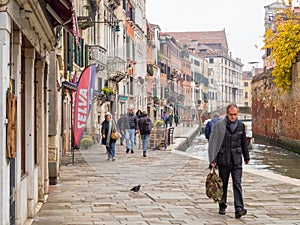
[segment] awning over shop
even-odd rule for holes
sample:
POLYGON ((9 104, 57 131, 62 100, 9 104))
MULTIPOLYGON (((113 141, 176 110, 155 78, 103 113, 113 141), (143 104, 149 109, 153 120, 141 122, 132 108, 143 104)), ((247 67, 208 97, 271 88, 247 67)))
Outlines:
POLYGON ((128 100, 128 97, 127 96, 119 95, 119 97, 118 97, 120 101, 124 101, 128 100))
POLYGON ((76 91, 77 89, 77 84, 75 84, 71 82, 67 81, 63 81, 62 83, 65 88, 71 90, 76 91))
POLYGON ((177 106, 185 110, 190 110, 188 108, 180 103, 177 103, 177 106))
POLYGON ((52 26, 55 27, 59 25, 61 25, 67 30, 74 35, 78 44, 79 44, 78 30, 76 16, 74 4, 74 0, 45 0, 45 7, 49 14, 49 18, 52 26))

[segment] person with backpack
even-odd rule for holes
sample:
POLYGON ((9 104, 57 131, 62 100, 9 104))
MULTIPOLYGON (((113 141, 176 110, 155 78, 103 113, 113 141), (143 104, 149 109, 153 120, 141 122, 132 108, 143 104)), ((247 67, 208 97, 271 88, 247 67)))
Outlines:
POLYGON ((220 118, 219 113, 215 112, 217 113, 214 113, 214 118, 212 120, 208 122, 205 128, 205 136, 208 141, 212 130, 212 129, 216 122, 220 120, 220 118))
POLYGON ((138 121, 138 123, 140 131, 142 141, 143 157, 146 157, 147 147, 148 149, 148 143, 151 131, 154 125, 150 118, 149 119, 148 114, 145 110, 143 113, 143 115, 138 121))

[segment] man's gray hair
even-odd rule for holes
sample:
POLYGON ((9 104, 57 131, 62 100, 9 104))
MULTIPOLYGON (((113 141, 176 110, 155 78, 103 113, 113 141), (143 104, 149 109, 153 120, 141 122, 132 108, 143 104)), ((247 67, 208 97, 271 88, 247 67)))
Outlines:
POLYGON ((216 111, 213 115, 213 117, 220 117, 220 114, 217 112, 216 111))

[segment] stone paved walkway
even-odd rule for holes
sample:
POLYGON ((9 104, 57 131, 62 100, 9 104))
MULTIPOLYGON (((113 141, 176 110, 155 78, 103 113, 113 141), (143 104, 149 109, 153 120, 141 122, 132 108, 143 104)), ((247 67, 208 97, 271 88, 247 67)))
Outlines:
MULTIPOLYGON (((263 225, 270 224, 300 224, 300 180, 292 179, 274 174, 262 173, 258 170, 250 169, 244 166, 245 170, 243 176, 243 189, 245 206, 248 210, 248 214, 240 219, 234 219, 233 199, 231 185, 229 185, 227 215, 218 215, 218 205, 205 196, 205 178, 208 173, 207 162, 174 149, 185 138, 178 138, 168 150, 150 150, 146 158, 142 157, 142 150, 137 149, 134 154, 126 154, 124 146, 117 145, 116 161, 107 161, 104 146, 96 145, 87 150, 75 151, 75 165, 71 164, 71 156, 64 156, 60 171, 60 180, 58 185, 54 186, 49 195, 48 200, 43 206, 33 222, 34 225, 71 225, 126 224, 130 225, 141 224, 186 224, 190 225, 213 224, 259 224, 263 225), (129 192, 130 188, 141 183, 141 190, 137 193, 129 192)), ((196 128, 178 127, 175 135, 189 136, 196 128)))

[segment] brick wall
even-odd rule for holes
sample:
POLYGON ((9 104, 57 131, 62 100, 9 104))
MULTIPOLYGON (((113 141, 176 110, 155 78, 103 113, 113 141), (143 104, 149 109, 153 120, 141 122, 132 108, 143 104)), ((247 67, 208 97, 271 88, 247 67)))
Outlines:
POLYGON ((300 66, 298 62, 293 68, 292 85, 289 92, 282 94, 280 92, 273 81, 274 77, 271 76, 271 72, 268 71, 253 77, 252 84, 252 131, 255 138, 268 140, 273 144, 298 152, 300 152, 300 94, 299 90, 300 86, 300 80, 299 76, 300 66))

